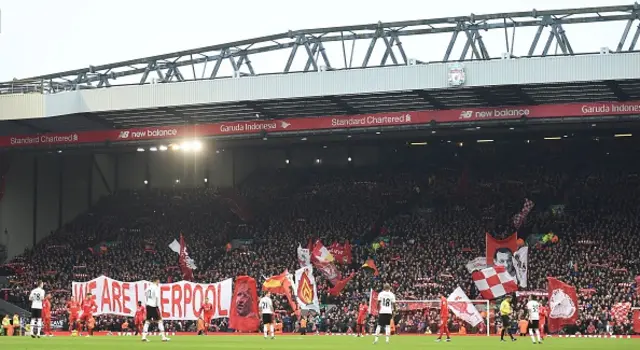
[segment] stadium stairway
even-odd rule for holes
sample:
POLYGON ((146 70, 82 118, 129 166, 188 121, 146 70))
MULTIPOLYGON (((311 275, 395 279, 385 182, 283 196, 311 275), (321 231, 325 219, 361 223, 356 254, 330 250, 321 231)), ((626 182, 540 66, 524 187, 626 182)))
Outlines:
POLYGON ((20 317, 25 318, 30 317, 30 312, 16 305, 2 299, 0 299, 0 315, 13 315, 17 313, 20 317))

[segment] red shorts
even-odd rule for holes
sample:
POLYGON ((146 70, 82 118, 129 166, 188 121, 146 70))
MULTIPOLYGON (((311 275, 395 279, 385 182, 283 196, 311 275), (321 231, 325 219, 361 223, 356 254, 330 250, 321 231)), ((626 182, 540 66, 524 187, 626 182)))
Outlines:
POLYGON ((365 323, 365 319, 363 318, 358 318, 356 324, 359 325, 364 325, 365 323))
POLYGON ((213 315, 205 315, 207 314, 203 315, 203 318, 206 324, 210 324, 212 319, 213 319, 213 315))
POLYGON ((136 318, 134 322, 136 326, 137 325, 142 325, 144 323, 144 319, 142 318, 136 318))
POLYGON ((51 323, 51 316, 49 315, 44 316, 43 314, 43 323, 48 324, 46 323, 51 323))
POLYGON ((84 313, 80 316, 79 320, 82 322, 85 322, 90 321, 88 320, 92 318, 92 314, 88 313, 84 313))

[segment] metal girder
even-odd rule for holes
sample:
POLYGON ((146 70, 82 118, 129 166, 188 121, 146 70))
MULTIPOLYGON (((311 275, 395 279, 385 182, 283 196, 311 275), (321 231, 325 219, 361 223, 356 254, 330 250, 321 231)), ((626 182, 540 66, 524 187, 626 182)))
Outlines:
POLYGON ((606 81, 605 83, 606 85, 614 94, 620 101, 626 101, 630 100, 630 96, 625 92, 622 89, 616 81, 606 81))
POLYGON ((575 52, 569 41, 567 31, 571 32, 571 26, 578 24, 591 24, 595 32, 601 22, 620 22, 621 37, 614 52, 634 51, 640 35, 640 4, 632 5, 517 12, 453 17, 300 30, 210 46, 62 72, 0 83, 0 93, 52 93, 81 89, 106 88, 117 85, 163 83, 231 77, 239 78, 261 74, 319 71, 408 64, 428 62, 444 57, 443 61, 456 60, 483 60, 501 57, 504 52, 517 57, 584 54, 597 52, 575 52), (518 34, 518 40, 530 40, 523 52, 514 52, 517 28, 538 28, 531 39, 518 34), (492 46, 483 38, 487 31, 504 30, 505 48, 492 46), (429 34, 451 33, 451 39, 446 48, 428 44, 429 34), (272 64, 273 56, 263 54, 280 50, 290 50, 289 54, 282 66, 272 64), (409 36, 424 36, 426 42, 416 47, 405 47, 400 39, 409 36), (261 59, 260 71, 256 71, 252 62, 261 59), (546 36, 544 45, 538 44, 546 36))
POLYGON ((416 90, 412 91, 414 92, 422 99, 436 109, 441 110, 448 109, 448 107, 424 90, 416 90))

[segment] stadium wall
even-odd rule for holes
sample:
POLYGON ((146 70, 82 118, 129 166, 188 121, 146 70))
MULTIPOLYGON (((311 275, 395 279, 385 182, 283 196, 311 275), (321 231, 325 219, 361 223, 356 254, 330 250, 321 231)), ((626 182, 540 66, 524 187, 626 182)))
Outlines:
MULTIPOLYGON (((0 229, 4 232, 5 228, 9 234, 6 242, 9 258, 17 255, 45 237, 86 210, 102 196, 108 193, 101 181, 96 181, 99 176, 94 163, 94 155, 63 155, 55 153, 39 154, 16 153, 11 158, 11 166, 7 175, 5 196, 0 203, 0 229)), ((105 155, 97 155, 96 158, 104 163, 105 155)))

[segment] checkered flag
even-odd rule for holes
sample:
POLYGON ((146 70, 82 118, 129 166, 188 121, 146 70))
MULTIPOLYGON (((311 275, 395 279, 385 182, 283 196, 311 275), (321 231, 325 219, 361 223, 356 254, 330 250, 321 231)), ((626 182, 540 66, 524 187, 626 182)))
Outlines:
POLYGON ((611 311, 611 315, 614 320, 621 323, 627 320, 628 315, 631 310, 631 303, 627 302, 625 303, 618 303, 612 306, 611 311))
POLYGON ((506 270, 504 266, 494 266, 478 271, 472 272, 472 278, 483 299, 495 299, 504 295, 515 292, 518 290, 517 282, 506 270))
POLYGON ((534 203, 534 202, 526 198, 525 197, 525 202, 523 207, 520 212, 513 217, 513 223, 516 229, 519 229, 520 227, 524 222, 529 213, 533 208, 535 204, 534 203))

